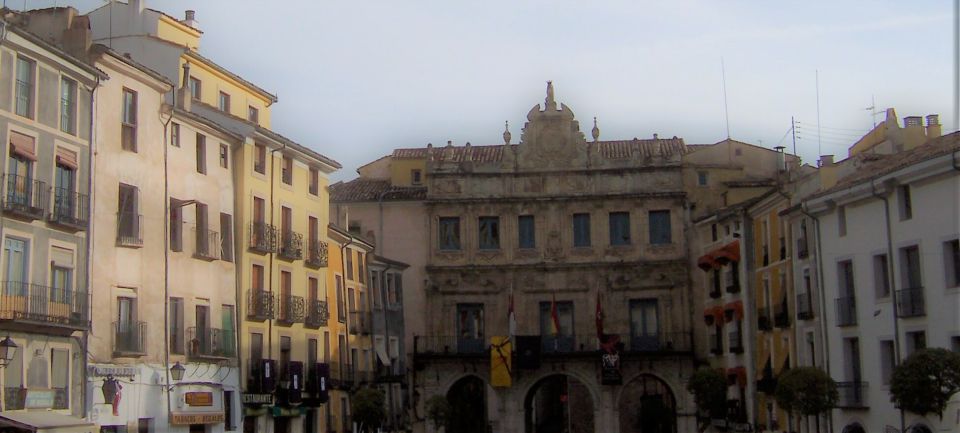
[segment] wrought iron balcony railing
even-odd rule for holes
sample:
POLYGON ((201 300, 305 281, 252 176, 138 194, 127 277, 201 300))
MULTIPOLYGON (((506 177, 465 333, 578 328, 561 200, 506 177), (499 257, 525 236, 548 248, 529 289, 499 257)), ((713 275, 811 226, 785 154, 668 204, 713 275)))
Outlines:
POLYGON ((249 227, 249 249, 253 252, 264 254, 269 253, 277 252, 277 237, 276 230, 273 225, 268 224, 261 222, 252 222, 249 227))
POLYGON ((278 304, 276 309, 277 315, 276 317, 278 322, 285 324, 299 323, 304 321, 306 307, 304 298, 300 296, 282 295, 277 297, 278 304))
POLYGON ((329 308, 326 300, 316 300, 312 299, 307 301, 307 310, 305 320, 305 326, 315 328, 326 326, 329 319, 329 308))
POLYGON ((59 187, 53 189, 54 195, 54 206, 49 218, 50 222, 66 227, 78 230, 86 230, 88 226, 89 204, 89 200, 87 195, 78 193, 59 187))
POLYGON ((292 231, 284 231, 281 235, 280 247, 278 256, 283 259, 290 260, 298 260, 303 258, 303 238, 302 234, 292 231))
POLYGON ((62 327, 79 330, 90 328, 90 294, 82 291, 70 290, 16 281, 3 281, 0 296, 0 321, 9 320, 34 325, 62 327))
POLYGON ((274 318, 274 294, 262 289, 249 289, 247 295, 247 315, 249 319, 262 321, 274 318))
POLYGON ((203 328, 191 327, 187 329, 187 338, 189 350, 188 355, 194 358, 229 358, 235 356, 236 352, 235 340, 233 331, 214 328, 203 328))
POLYGON ((12 215, 26 219, 33 220, 42 218, 47 204, 48 188, 44 182, 23 176, 11 174, 5 174, 5 192, 2 205, 4 211, 12 215))
POLYGON ((809 320, 814 317, 813 310, 812 294, 808 292, 809 293, 802 293, 797 295, 797 302, 796 306, 797 312, 797 318, 801 320, 809 320))
POLYGON ((146 354, 147 322, 141 321, 129 321, 125 322, 113 322, 114 336, 113 344, 115 356, 141 356, 146 354))
POLYGON ((925 315, 925 301, 923 287, 916 287, 896 290, 897 312, 899 317, 907 318, 912 317, 919 317, 925 315))
POLYGON ((371 328, 371 317, 369 312, 359 311, 350 311, 350 333, 352 334, 369 335, 371 328))
POLYGON ((143 247, 143 237, 142 216, 138 214, 126 212, 121 212, 117 214, 117 245, 127 247, 143 247))
POLYGON ((195 228, 195 246, 194 257, 205 260, 211 261, 219 258, 221 247, 220 237, 218 232, 210 230, 205 230, 201 228, 195 228))
POLYGON ((856 301, 855 297, 839 297, 841 298, 836 298, 837 326, 853 326, 857 324, 857 316, 856 301))
POLYGON ((414 336, 414 353, 420 355, 480 356, 485 354, 488 348, 483 338, 477 338, 453 336, 414 336))
POLYGON ((867 382, 849 381, 851 382, 837 382, 838 399, 837 404, 837 408, 856 409, 867 408, 868 386, 867 382))
POLYGON ((305 263, 308 267, 319 268, 328 266, 328 244, 323 241, 316 240, 308 242, 307 256, 305 263))
POLYGON ((655 334, 631 336, 628 351, 633 352, 651 353, 656 352, 688 352, 692 350, 690 342, 690 334, 682 332, 659 332, 655 334))

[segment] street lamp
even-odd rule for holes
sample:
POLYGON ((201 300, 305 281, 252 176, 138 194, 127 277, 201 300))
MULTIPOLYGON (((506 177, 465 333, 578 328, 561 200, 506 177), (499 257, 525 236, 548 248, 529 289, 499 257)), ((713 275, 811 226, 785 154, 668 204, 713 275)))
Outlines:
POLYGON ((18 347, 14 341, 7 335, 0 343, 0 367, 5 367, 11 362, 12 362, 15 356, 16 350, 18 347))
POLYGON ((178 360, 175 365, 170 368, 171 376, 174 381, 180 381, 183 377, 185 370, 185 366, 184 368, 178 360))

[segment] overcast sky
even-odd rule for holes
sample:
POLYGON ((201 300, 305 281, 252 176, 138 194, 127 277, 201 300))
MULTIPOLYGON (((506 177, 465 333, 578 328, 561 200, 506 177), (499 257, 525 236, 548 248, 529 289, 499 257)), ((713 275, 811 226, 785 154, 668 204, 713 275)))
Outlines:
MULTIPOLYGON (((672 1, 668 2, 539 0, 535 1, 357 1, 147 0, 147 5, 181 18, 185 9, 195 9, 202 31, 201 53, 279 96, 273 108, 273 129, 341 162, 345 168, 332 177, 337 180, 354 178, 356 168, 397 148, 470 142, 475 145, 502 143, 503 122, 509 120, 515 143, 529 108, 543 101, 546 80, 554 80, 557 99, 572 108, 588 137, 594 115, 598 118, 602 140, 679 136, 689 144, 712 143, 726 138, 721 58, 725 66, 730 136, 770 148, 780 143, 793 148, 789 132, 791 115, 799 120, 797 151, 809 163, 818 156, 816 73, 819 77, 822 153, 845 157, 847 147, 874 124, 869 108, 875 99, 877 111, 894 106, 899 117, 939 113, 946 132, 956 130, 952 1, 672 1)), ((27 8, 72 5, 85 12, 106 2, 102 0, 28 0, 27 8)), ((7 0, 8 7, 23 8, 23 0, 7 0)))

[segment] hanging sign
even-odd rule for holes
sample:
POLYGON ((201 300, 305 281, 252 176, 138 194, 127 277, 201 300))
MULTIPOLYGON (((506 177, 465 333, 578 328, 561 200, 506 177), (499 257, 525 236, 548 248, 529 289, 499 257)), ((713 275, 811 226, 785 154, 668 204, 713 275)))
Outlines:
POLYGON ((600 352, 601 358, 601 384, 606 385, 622 385, 622 376, 620 368, 620 354, 618 346, 619 340, 619 335, 611 335, 603 334, 601 341, 601 348, 600 352))

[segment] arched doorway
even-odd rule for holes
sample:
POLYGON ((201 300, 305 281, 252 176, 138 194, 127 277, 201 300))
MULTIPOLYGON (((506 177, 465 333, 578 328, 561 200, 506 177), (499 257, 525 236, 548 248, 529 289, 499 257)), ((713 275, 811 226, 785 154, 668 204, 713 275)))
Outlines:
POLYGON ((619 421, 621 433, 676 433, 677 425, 676 404, 674 396, 667 384, 655 376, 649 375, 641 375, 625 385, 619 399, 619 421))
POLYGON ((846 426, 845 426, 842 432, 843 433, 866 433, 863 427, 858 423, 853 423, 846 426))
POLYGON ((531 387, 525 398, 524 404, 526 433, 594 433, 594 410, 592 398, 585 384, 574 378, 563 374, 548 376, 540 380, 531 387))
POLYGON ((906 430, 910 433, 932 433, 931 429, 925 425, 923 424, 916 424, 906 430))
POLYGON ((446 397, 451 406, 452 416, 446 428, 446 432, 481 433, 487 433, 486 385, 483 380, 476 376, 468 376, 460 379, 452 385, 447 393, 446 397))

